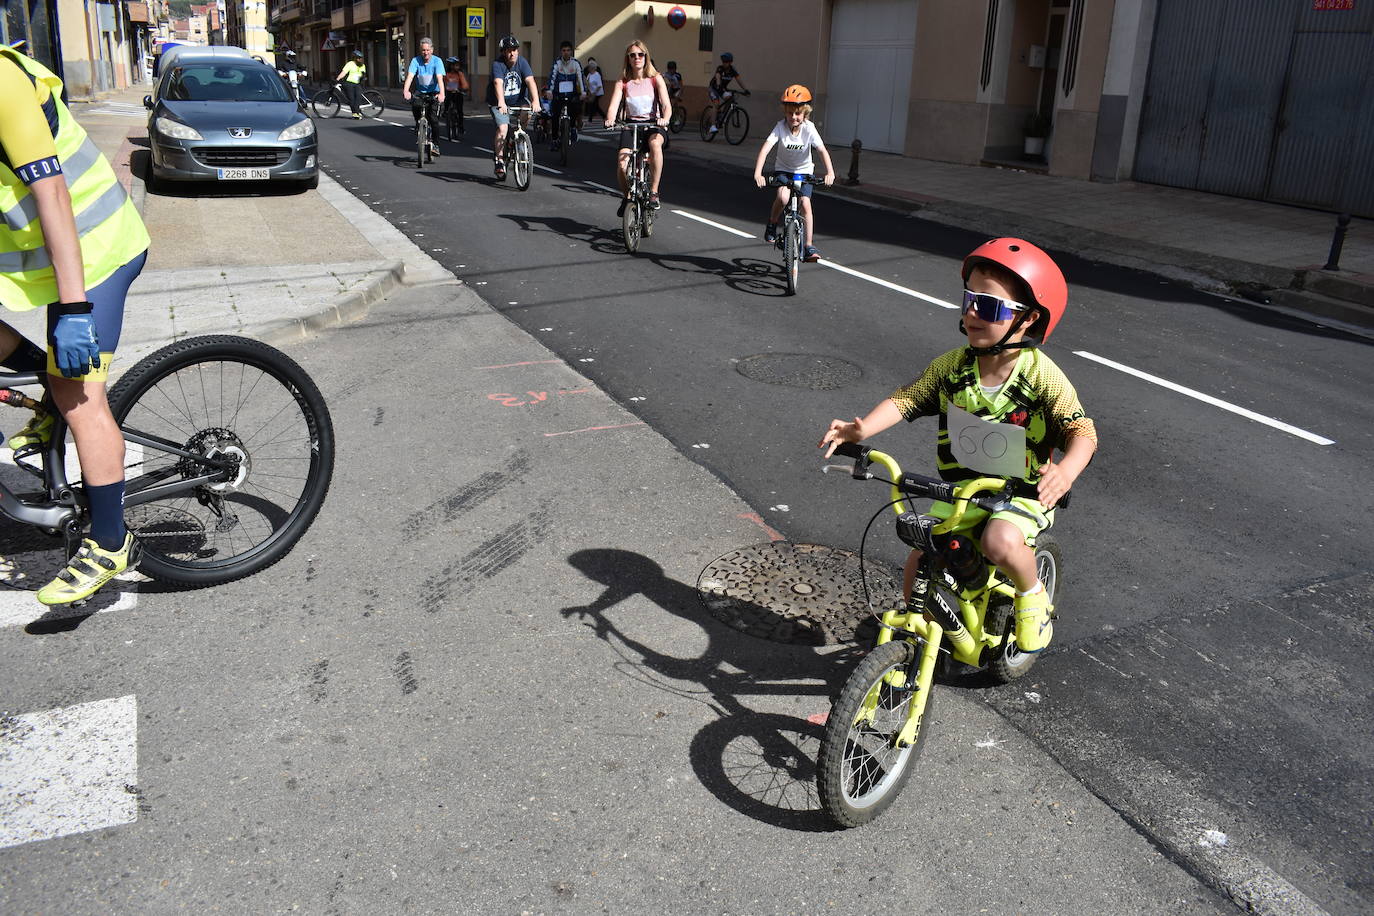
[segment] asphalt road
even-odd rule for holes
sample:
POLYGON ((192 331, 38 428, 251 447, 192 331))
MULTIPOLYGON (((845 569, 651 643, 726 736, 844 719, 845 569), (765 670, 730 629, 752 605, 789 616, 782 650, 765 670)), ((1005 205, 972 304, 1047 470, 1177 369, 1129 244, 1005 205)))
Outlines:
MULTIPOLYGON (((1170 844, 1239 849, 1270 870, 1255 881, 1286 880, 1328 912, 1359 913, 1374 905, 1371 768, 1370 570, 1366 486, 1372 435, 1370 340, 1058 253, 1071 285, 1071 309, 1047 350, 1075 382, 1101 436, 1101 449, 1056 529, 1068 557, 1055 648, 1043 658, 1032 682, 987 693, 989 702, 1142 830, 1170 844)), ((631 257, 620 244, 612 187, 613 149, 608 143, 581 142, 565 171, 542 149, 532 187, 525 193, 491 179, 489 122, 469 118, 469 143, 444 143, 445 156, 422 172, 413 165, 407 129, 380 122, 322 124, 328 171, 502 311, 743 496, 770 526, 795 541, 854 547, 882 491, 820 474, 815 442, 828 419, 860 414, 960 340, 954 311, 912 293, 951 303, 959 294, 958 261, 981 237, 817 194, 818 244, 827 260, 869 278, 820 265, 804 265, 800 296, 787 297, 777 253, 757 240, 768 199, 744 178, 670 157, 656 233, 631 257)), ((926 419, 876 442, 919 469, 930 456, 935 423, 926 419)), ((1239 869, 1201 857, 1192 868, 1239 869)))

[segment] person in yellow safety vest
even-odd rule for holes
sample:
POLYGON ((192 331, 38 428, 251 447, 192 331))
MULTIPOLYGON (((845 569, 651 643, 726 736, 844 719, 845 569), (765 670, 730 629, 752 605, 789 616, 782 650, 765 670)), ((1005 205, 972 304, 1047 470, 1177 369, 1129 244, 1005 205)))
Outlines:
POLYGON ((363 54, 360 50, 354 50, 352 54, 352 58, 346 63, 336 77, 336 82, 340 84, 346 92, 346 96, 351 108, 352 117, 357 120, 362 118, 359 102, 360 89, 359 85, 366 73, 363 54))
MULTIPOLYGON (((145 263, 149 237, 137 210, 109 164, 61 101, 62 81, 40 63, 0 45, 0 286, 0 303, 14 312, 46 307, 48 347, 44 351, 0 320, 0 364, 14 372, 46 372, 46 388, 74 436, 91 520, 89 535, 64 569, 36 595, 47 606, 86 599, 121 572, 136 565, 140 551, 123 518, 124 442, 106 399, 106 378, 120 336, 126 293, 145 263)), ((8 443, 20 455, 41 450, 51 437, 53 421, 51 414, 36 417, 8 443)))

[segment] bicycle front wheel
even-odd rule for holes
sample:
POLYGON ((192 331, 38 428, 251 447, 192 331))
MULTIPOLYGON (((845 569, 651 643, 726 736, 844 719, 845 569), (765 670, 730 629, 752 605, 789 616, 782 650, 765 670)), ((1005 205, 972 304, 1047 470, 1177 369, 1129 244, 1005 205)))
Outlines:
MULTIPOLYGON (((823 809, 839 826, 854 827, 871 821, 891 805, 911 775, 922 745, 925 731, 923 720, 912 745, 896 747, 896 737, 906 724, 912 703, 916 701, 914 662, 916 650, 912 644, 898 639, 877 647, 864 658, 849 677, 828 718, 819 753, 817 774, 818 792, 823 809), (888 679, 896 673, 906 677, 902 688, 892 687, 888 679)), ((931 701, 928 697, 922 719, 930 715, 931 701)))
POLYGON ((311 106, 316 116, 320 118, 331 118, 337 115, 341 106, 336 94, 333 90, 325 89, 315 94, 312 99, 311 106))
POLYGON ((530 184, 533 159, 531 138, 523 131, 516 135, 515 141, 513 169, 516 188, 522 191, 527 190, 530 184))
POLYGON ((716 110, 714 105, 707 105, 703 111, 700 118, 699 127, 700 135, 703 140, 708 142, 714 138, 714 133, 710 130, 715 124, 716 110))
POLYGON ((378 92, 370 90, 361 91, 359 110, 364 117, 375 118, 381 115, 385 107, 384 99, 378 92))
POLYGON ((732 145, 738 145, 746 139, 749 128, 749 115, 742 107, 734 106, 727 118, 724 127, 727 141, 732 145))
POLYGON ((428 122, 426 116, 422 114, 420 121, 417 125, 416 131, 417 145, 417 168, 422 170, 425 162, 429 137, 428 122))
POLYGON ((140 571, 162 581, 195 586, 215 585, 251 575, 282 559, 312 524, 329 489, 334 459, 334 436, 328 408, 314 381, 295 361, 272 347, 250 339, 221 335, 188 339, 165 347, 135 364, 111 390, 109 399, 114 418, 126 430, 169 442, 194 456, 232 462, 233 476, 141 503, 138 495, 147 488, 203 475, 209 466, 188 457, 133 443, 126 448, 126 523, 144 548, 140 571))
POLYGON ((788 219, 784 227, 784 264, 786 275, 788 295, 796 295, 799 283, 799 265, 801 260, 802 240, 801 223, 795 219, 788 219))
POLYGON ((673 105, 672 114, 670 118, 669 128, 673 134, 680 133, 685 125, 686 113, 685 107, 681 105, 673 105))
POLYGON ((632 197, 626 203, 622 219, 622 226, 624 239, 627 250, 631 253, 637 252, 641 237, 641 207, 638 195, 632 192, 632 197))
POLYGON ((560 165, 565 166, 567 165, 570 146, 571 144, 571 122, 569 118, 565 117, 561 117, 559 127, 559 159, 560 165))

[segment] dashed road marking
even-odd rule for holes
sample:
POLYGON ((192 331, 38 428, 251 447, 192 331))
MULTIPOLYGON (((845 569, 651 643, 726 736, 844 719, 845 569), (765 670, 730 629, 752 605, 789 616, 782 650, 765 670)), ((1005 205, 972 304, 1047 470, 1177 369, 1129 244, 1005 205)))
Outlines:
POLYGON ((137 710, 135 696, 131 695, 44 711, 0 718, 0 847, 7 847, 135 822, 138 814, 137 756, 137 710))

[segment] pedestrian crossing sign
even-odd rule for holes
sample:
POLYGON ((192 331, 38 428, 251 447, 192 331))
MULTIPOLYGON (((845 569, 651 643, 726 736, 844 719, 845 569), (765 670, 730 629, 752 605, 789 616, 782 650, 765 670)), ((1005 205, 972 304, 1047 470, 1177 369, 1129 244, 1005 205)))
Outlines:
POLYGON ((486 38, 486 9, 481 7, 466 7, 466 37, 486 38))

